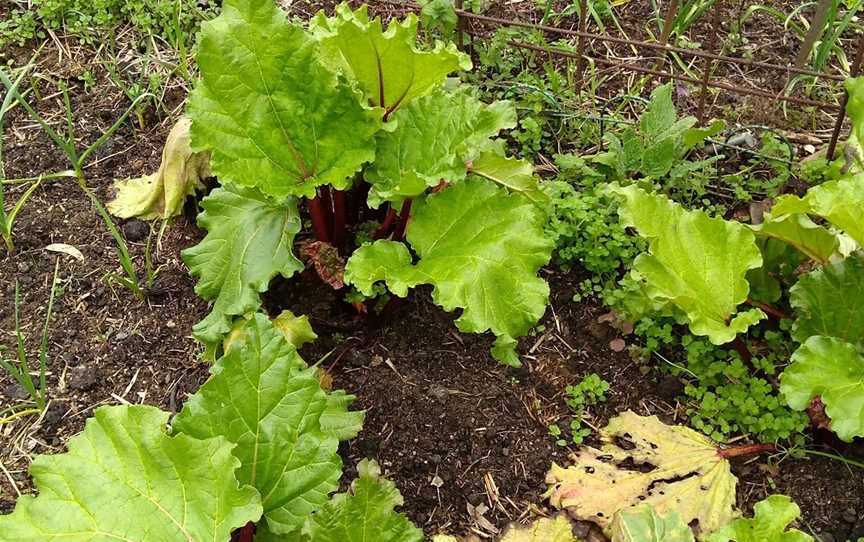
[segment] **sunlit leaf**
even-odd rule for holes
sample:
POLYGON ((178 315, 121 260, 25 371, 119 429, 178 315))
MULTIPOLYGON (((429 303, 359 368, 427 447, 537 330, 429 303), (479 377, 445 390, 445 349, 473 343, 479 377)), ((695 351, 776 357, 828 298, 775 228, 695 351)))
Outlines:
POLYGON ((638 255, 633 266, 633 276, 644 282, 648 293, 655 300, 674 304, 686 314, 693 334, 705 336, 714 344, 727 343, 766 316, 759 308, 738 313, 738 306, 748 299, 749 287, 746 277, 747 271, 762 266, 762 258, 753 233, 744 225, 709 216, 699 210, 686 210, 664 196, 650 194, 632 185, 625 188, 614 186, 609 189, 622 199, 618 211, 623 223, 636 229, 638 233, 649 241, 649 252, 638 255))
POLYGON ((439 42, 430 50, 424 50, 417 46, 417 17, 413 14, 406 15, 405 19, 392 21, 385 32, 379 17, 369 20, 366 4, 353 11, 347 3, 337 5, 335 16, 329 18, 321 11, 310 21, 310 29, 321 42, 324 48, 323 56, 330 65, 346 74, 358 84, 370 103, 385 110, 385 116, 418 97, 427 94, 442 84, 449 73, 472 69, 469 57, 456 49, 455 44, 445 45, 439 42))
POLYGON ((261 493, 265 519, 271 532, 286 533, 300 528, 308 515, 326 502, 330 493, 337 489, 342 463, 337 451, 340 437, 346 436, 340 428, 338 437, 328 432, 320 420, 329 409, 329 425, 337 425, 336 415, 346 420, 339 425, 353 424, 352 436, 358 432, 362 423, 362 413, 347 412, 347 407, 354 397, 338 396, 333 404, 319 384, 315 369, 307 368, 293 346, 265 315, 258 313, 245 323, 243 333, 237 335, 224 355, 211 369, 212 376, 186 403, 174 422, 174 430, 200 439, 221 436, 238 445, 232 452, 241 462, 237 475, 239 480, 256 488, 261 493))
POLYGON ((233 530, 260 518, 262 511, 259 495, 252 487, 239 485, 234 473, 240 463, 232 454, 233 444, 221 437, 197 440, 185 435, 168 436, 165 429, 170 414, 151 406, 126 405, 97 408, 82 432, 69 440, 67 454, 37 456, 30 468, 39 496, 21 496, 12 515, 0 515, 0 540, 7 542, 31 542, 158 541, 163 542, 228 541, 233 530))
POLYGON ((261 303, 259 293, 267 290, 270 280, 278 274, 288 278, 304 266, 292 253, 293 240, 301 225, 296 201, 293 197, 278 205, 253 188, 220 187, 216 189, 200 203, 204 211, 198 216, 198 224, 209 231, 199 244, 183 251, 182 256, 192 275, 199 279, 194 291, 199 295, 214 302, 211 313, 193 328, 196 337, 206 343, 217 345, 230 330, 232 318, 257 310, 261 303))
POLYGON ((852 441, 853 437, 864 436, 864 357, 856 346, 834 337, 812 336, 792 355, 791 364, 786 368, 781 376, 780 390, 791 408, 803 411, 809 406, 812 399, 818 396, 825 406, 825 411, 831 419, 831 428, 843 441, 852 441))
POLYGON ((378 137, 378 158, 364 175, 371 186, 368 199, 370 206, 377 207, 384 201, 399 203, 406 198, 414 197, 444 181, 449 182, 462 181, 466 176, 468 163, 493 145, 491 139, 504 129, 516 126, 516 113, 510 102, 496 102, 490 105, 485 104, 464 91, 438 92, 418 99, 396 113, 393 118, 397 123, 395 130, 381 132, 378 137))
POLYGON ((224 0, 221 16, 202 24, 196 56, 200 78, 189 98, 188 113, 192 120, 193 150, 211 150, 211 169, 221 182, 256 187, 270 196, 281 198, 290 195, 313 197, 316 186, 329 184, 341 189, 347 188, 362 164, 375 158, 374 134, 380 129, 380 113, 363 106, 353 88, 321 63, 318 42, 299 25, 290 22, 272 0, 224 0))
POLYGON ((709 536, 707 542, 813 542, 812 537, 796 529, 787 530, 788 526, 800 516, 800 509, 790 498, 782 495, 773 495, 754 505, 754 517, 737 519, 709 536))

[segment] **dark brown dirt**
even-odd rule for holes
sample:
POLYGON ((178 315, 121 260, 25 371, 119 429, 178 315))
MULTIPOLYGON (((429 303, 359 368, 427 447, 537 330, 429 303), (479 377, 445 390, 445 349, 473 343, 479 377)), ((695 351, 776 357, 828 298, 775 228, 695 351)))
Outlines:
MULTIPOLYGON (((554 296, 542 329, 520 342, 526 366, 519 370, 498 366, 488 355, 491 338, 457 333, 450 316, 432 304, 426 291, 419 292, 385 318, 358 323, 333 292, 323 288, 306 273, 297 282, 274 284, 266 303, 272 311, 285 307, 310 316, 321 339, 302 352, 311 363, 330 352, 323 365, 332 372, 334 385, 358 396, 356 407, 368 410, 364 431, 342 449, 348 480, 359 458, 376 457, 406 497, 403 510, 428 532, 464 532, 478 525, 467 513, 467 504, 489 506, 485 518, 498 527, 525 514, 530 503, 540 503, 545 472, 552 461, 565 461, 567 449, 558 447, 547 433, 548 424, 564 419, 563 388, 594 371, 612 383, 608 402, 592 410, 589 422, 597 428, 622 409, 660 416, 665 422, 683 422, 670 381, 608 347, 616 332, 596 320, 604 311, 596 305, 570 301, 579 277, 548 272, 554 296)), ((17 252, 0 256, 0 344, 12 346, 14 283, 21 282, 21 315, 31 354, 35 355, 55 261, 59 259, 62 293, 58 297, 50 330, 49 391, 52 406, 39 422, 30 417, 0 426, 0 459, 21 492, 32 491, 26 469, 33 454, 62 452, 65 441, 81 429, 92 408, 125 400, 176 410, 207 376, 207 366, 197 361, 200 349, 190 337, 191 326, 206 314, 207 304, 198 298, 178 252, 203 236, 194 225, 194 209, 170 225, 156 259, 162 270, 143 301, 106 280, 106 274, 119 271, 112 240, 80 190, 69 180, 43 185, 20 216, 16 229, 17 252), (84 262, 43 250, 50 243, 68 243, 83 251, 84 262)), ((762 458, 734 462, 739 481, 739 504, 748 511, 754 502, 774 492, 790 495, 803 509, 801 527, 838 542, 864 535, 864 478, 861 471, 827 459, 787 459, 774 466, 762 458)), ((89 181, 103 202, 110 198, 110 180, 155 170, 169 124, 148 114, 145 127, 129 124, 115 135, 87 171, 89 181)), ((68 165, 30 120, 14 111, 4 143, 8 178, 66 169, 68 165)), ((73 92, 79 134, 83 141, 93 141, 129 104, 120 91, 103 80, 93 93, 73 92)), ((20 400, 20 392, 6 374, 0 374, 0 409, 20 400)), ((0 475, 0 512, 13 508, 15 491, 5 475, 0 475)), ((57 97, 46 100, 39 108, 59 123, 57 97)), ((143 269, 144 240, 130 242, 139 270, 143 269)), ((56 73, 64 63, 43 66, 56 73)), ((21 193, 10 189, 9 200, 21 193)))

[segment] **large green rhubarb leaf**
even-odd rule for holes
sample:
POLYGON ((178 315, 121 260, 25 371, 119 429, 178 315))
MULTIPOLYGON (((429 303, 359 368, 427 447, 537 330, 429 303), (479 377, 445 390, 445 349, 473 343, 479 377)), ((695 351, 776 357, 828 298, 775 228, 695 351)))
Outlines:
POLYGON ((834 337, 812 336, 792 356, 792 363, 785 370, 781 376, 780 390, 790 407, 797 410, 805 410, 816 396, 821 397, 821 401, 825 406, 825 411, 831 420, 831 428, 843 441, 850 441, 857 436, 864 436, 864 357, 856 346, 834 337))
POLYGON ((612 542, 695 542, 693 533, 689 526, 683 522, 679 514, 674 509, 665 516, 660 516, 651 506, 643 505, 626 510, 617 513, 611 525, 611 534, 612 542))
POLYGON ((696 335, 707 336, 713 344, 722 344, 732 341, 736 335, 766 317, 760 309, 754 309, 736 314, 738 306, 748 299, 749 287, 746 277, 747 271, 762 266, 762 258, 753 233, 745 225, 710 217, 701 211, 684 209, 664 196, 650 194, 634 186, 616 187, 610 188, 622 201, 618 211, 623 223, 636 229, 641 236, 649 240, 649 252, 639 255, 634 262, 633 275, 644 282, 649 295, 657 301, 672 303, 686 313, 690 329, 696 335))
POLYGON ((800 516, 800 509, 789 497, 781 495, 773 495, 754 505, 754 518, 738 519, 720 529, 708 537, 708 542, 812 542, 813 538, 805 533, 796 529, 787 530, 788 526, 800 516))
POLYGON ((859 174, 854 176, 834 181, 830 181, 811 188, 803 198, 793 195, 780 196, 772 209, 772 214, 777 217, 788 214, 810 214, 822 217, 832 225, 842 230, 857 242, 860 246, 864 246, 864 215, 861 211, 864 207, 864 174, 859 174))
POLYGON ((827 263, 832 255, 839 249, 840 243, 838 237, 823 227, 816 224, 805 215, 794 214, 775 218, 767 216, 762 224, 750 226, 757 236, 782 241, 792 246, 808 257, 822 264, 827 263))
POLYGON ((242 482, 254 486, 261 495, 267 527, 273 533, 286 533, 299 529, 309 514, 327 502, 330 493, 337 489, 342 465, 337 450, 340 439, 355 436, 362 424, 362 414, 346 411, 353 398, 340 393, 331 400, 321 387, 314 369, 306 367, 295 348, 264 314, 256 313, 244 326, 242 333, 235 334, 225 354, 211 369, 212 376, 186 403, 173 424, 174 430, 200 439, 221 436, 237 444, 233 452, 241 464, 236 476, 242 482), (329 425, 325 427, 321 419, 327 415, 329 425))
POLYGON ((854 256, 803 275, 790 290, 790 302, 797 316, 792 332, 793 337, 801 344, 814 335, 837 337, 853 344, 864 344, 864 264, 864 257, 854 256))
POLYGON ((509 191, 521 194, 545 211, 550 205, 549 196, 542 190, 534 173, 533 165, 528 161, 510 157, 506 157, 494 152, 485 152, 472 161, 470 170, 473 174, 506 187, 509 191))
POLYGON ((513 194, 484 180, 470 178, 418 202, 407 230, 407 239, 420 258, 416 265, 411 265, 411 257, 406 246, 389 241, 378 241, 357 250, 346 265, 346 281, 355 284, 365 295, 370 295, 374 281, 384 280, 396 295, 404 294, 409 287, 421 284, 434 284, 433 299, 446 310, 464 309, 456 323, 461 331, 480 333, 491 330, 497 337, 492 353, 502 363, 519 365, 515 338, 525 334, 542 318, 548 299, 549 287, 536 273, 550 258, 552 245, 543 232, 543 212, 519 194, 513 194))
POLYGON ((713 531, 735 518, 735 489, 737 482, 728 462, 711 440, 687 427, 664 425, 656 416, 646 417, 627 411, 612 419, 600 433, 603 446, 599 449, 585 447, 573 456, 574 464, 566 469, 554 464, 547 475, 550 503, 557 508, 566 508, 571 517, 596 523, 610 531, 615 514, 643 504, 652 506, 657 513, 665 516, 675 510, 686 525, 696 520, 702 534, 713 531))
POLYGON ((374 461, 362 460, 358 466, 358 477, 352 484, 350 492, 337 495, 319 511, 311 516, 303 530, 304 535, 312 542, 421 542, 424 534, 402 514, 395 512, 394 508, 403 504, 403 499, 394 483, 381 477, 380 467, 374 461))
POLYGON ((260 497, 252 487, 239 485, 235 475, 239 462, 232 454, 233 445, 223 438, 196 440, 186 435, 168 436, 165 428, 170 414, 149 406, 110 406, 97 409, 82 433, 69 440, 67 454, 36 457, 30 470, 39 493, 37 497, 21 496, 12 515, 0 516, 0 541, 7 542, 153 542, 228 541, 233 530, 261 517, 260 497))
POLYGON ((467 163, 493 144, 490 139, 503 129, 515 127, 516 113, 510 102, 497 102, 487 106, 464 90, 450 93, 442 91, 416 100, 392 116, 397 123, 395 130, 381 132, 378 137, 378 159, 365 175, 371 186, 368 205, 376 207, 385 201, 397 203, 406 198, 414 197, 442 181, 453 182, 463 180, 467 173, 467 163))
POLYGON ((385 110, 385 116, 418 97, 428 93, 442 84, 449 73, 459 70, 471 70, 470 58, 457 50, 454 44, 444 45, 438 41, 433 50, 423 51, 417 47, 417 17, 411 13, 402 21, 393 20, 384 32, 380 18, 370 20, 365 5, 353 11, 344 3, 336 7, 336 16, 329 18, 321 11, 310 23, 310 29, 321 42, 324 49, 323 55, 331 65, 358 83, 370 103, 385 110))
POLYGON ((221 16, 202 25, 196 57, 201 77, 189 99, 188 113, 193 120, 192 135, 195 150, 211 150, 211 170, 224 182, 253 186, 274 197, 314 195, 316 186, 329 184, 343 190, 352 183, 352 175, 375 156, 374 135, 380 127, 380 113, 364 106, 351 86, 325 67, 319 59, 319 43, 299 25, 289 23, 284 13, 270 0, 225 0, 221 16))
POLYGON ((183 251, 182 256, 192 275, 199 279, 194 291, 202 297, 214 301, 211 313, 193 328, 196 337, 206 343, 216 345, 230 329, 233 317, 255 311, 260 305, 259 293, 266 290, 271 279, 278 274, 289 277, 303 268, 303 264, 292 254, 293 240, 301 225, 296 199, 289 198, 279 205, 253 188, 234 188, 228 187, 218 188, 200 203, 204 210, 198 217, 198 224, 209 232, 198 245, 183 251))

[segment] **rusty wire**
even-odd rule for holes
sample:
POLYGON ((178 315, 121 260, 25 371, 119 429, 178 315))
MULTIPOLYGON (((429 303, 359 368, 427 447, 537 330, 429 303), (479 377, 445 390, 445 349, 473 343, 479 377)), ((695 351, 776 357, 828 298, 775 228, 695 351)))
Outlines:
MULTIPOLYGON (((807 106, 812 106, 827 111, 836 111, 840 109, 839 105, 822 102, 810 99, 791 96, 785 96, 757 89, 743 89, 734 85, 710 80, 701 80, 687 76, 618 61, 592 57, 592 61, 605 66, 614 67, 632 71, 702 86, 703 85, 729 91, 734 93, 751 95, 764 98, 782 100, 807 106)), ((509 39, 508 44, 514 47, 532 50, 576 59, 580 56, 575 52, 530 44, 509 39)), ((471 35, 481 37, 478 33, 467 32, 471 35)))
POLYGON ((505 19, 477 14, 463 10, 456 10, 459 17, 486 23, 494 23, 499 26, 512 26, 540 30, 546 32, 572 36, 625 45, 629 45, 667 52, 671 52, 744 66, 783 71, 791 74, 812 76, 837 81, 846 80, 842 76, 791 66, 787 66, 708 52, 695 49, 688 49, 654 42, 635 40, 578 30, 574 30, 505 19))
MULTIPOLYGON (((739 95, 758 97, 812 107, 825 112, 837 113, 829 148, 832 152, 838 140, 845 116, 845 106, 848 97, 845 93, 838 104, 789 95, 781 91, 777 93, 712 80, 711 74, 719 63, 784 72, 788 82, 793 75, 803 75, 836 82, 844 81, 845 77, 804 68, 718 54, 712 45, 709 51, 677 47, 667 43, 668 36, 666 27, 677 9, 678 2, 673 0, 666 15, 666 22, 660 42, 645 41, 587 32, 586 2, 581 0, 579 30, 575 30, 478 14, 462 9, 462 2, 457 0, 458 29, 460 33, 481 38, 488 37, 475 30, 472 21, 480 22, 484 28, 518 27, 578 38, 576 52, 548 46, 540 46, 513 40, 507 41, 510 46, 578 60, 577 86, 581 86, 585 60, 589 59, 597 64, 693 84, 701 88, 699 117, 703 118, 707 88, 717 88, 739 95), (645 48, 662 52, 661 59, 651 68, 589 54, 585 51, 588 40, 645 48), (705 64, 700 79, 660 69, 669 52, 705 60, 705 64)), ((862 37, 851 72, 853 76, 860 71, 864 57, 864 37, 862 37)), ((719 6, 722 2, 717 1, 714 6, 712 25, 712 44, 719 31, 719 6)), ((381 3, 395 5, 417 12, 421 7, 411 2, 392 0, 377 0, 381 3)))

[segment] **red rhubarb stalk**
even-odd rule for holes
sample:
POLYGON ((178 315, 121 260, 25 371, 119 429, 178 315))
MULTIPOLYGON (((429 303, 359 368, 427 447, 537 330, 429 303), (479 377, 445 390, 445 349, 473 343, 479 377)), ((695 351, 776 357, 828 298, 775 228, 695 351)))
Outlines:
POLYGON ((331 239, 328 224, 329 213, 320 196, 318 195, 309 200, 309 209, 313 227, 313 231, 317 240, 329 243, 331 239))
POLYGON ((749 445, 745 445, 722 449, 717 452, 719 456, 727 459, 733 457, 747 456, 770 452, 777 452, 776 444, 751 444, 749 445))
POLYGON ((404 202, 399 215, 399 222, 394 233, 393 239, 396 241, 400 241, 404 240, 405 232, 410 217, 410 213, 412 202, 411 198, 404 202))
POLYGON ((764 312, 778 320, 788 318, 788 315, 783 311, 771 305, 753 300, 748 298, 747 303, 752 306, 760 309, 764 311, 764 312))
POLYGON ((384 220, 379 228, 375 231, 373 235, 373 239, 381 239, 387 237, 396 218, 396 212, 391 205, 388 210, 384 220))
POLYGON ((333 203, 333 244, 341 251, 344 245, 346 234, 346 192, 341 190, 336 190, 332 193, 333 203))
POLYGON ((254 523, 250 522, 243 527, 241 529, 239 533, 238 542, 253 542, 254 532, 255 534, 255 528, 254 523))

